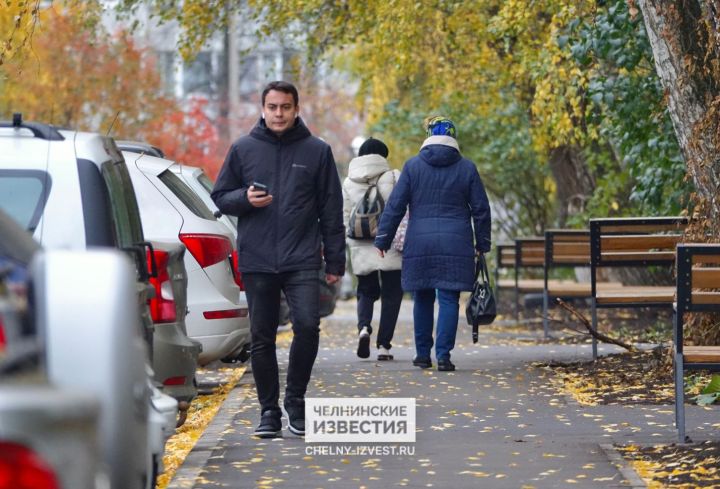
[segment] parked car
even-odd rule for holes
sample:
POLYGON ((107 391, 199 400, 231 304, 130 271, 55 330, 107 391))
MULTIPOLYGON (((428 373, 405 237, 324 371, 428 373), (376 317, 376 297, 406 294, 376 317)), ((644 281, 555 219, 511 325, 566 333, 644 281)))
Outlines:
POLYGON ((73 252, 64 250, 43 252, 9 216, 0 211, 0 260, 5 270, 13 269, 0 278, 0 302, 8 298, 17 313, 11 316, 3 306, 0 321, 6 340, 0 370, 0 442, 8 451, 0 450, 0 465, 17 474, 16 482, 3 487, 25 488, 36 487, 74 487, 147 488, 150 483, 152 457, 148 451, 152 427, 148 425, 148 416, 157 415, 150 401, 150 388, 146 368, 146 347, 136 301, 135 271, 127 257, 117 251, 73 252), (33 486, 15 464, 27 465, 39 478, 33 486), (82 355, 78 355, 78 344, 93 345, 82 355), (42 463, 28 459, 31 453, 38 454, 42 463), (89 269, 94 273, 77 273, 89 269))
MULTIPOLYGON (((168 168, 174 173, 189 187, 196 193, 217 219, 225 224, 231 231, 233 238, 233 247, 236 247, 237 235, 237 217, 226 215, 221 213, 210 196, 214 183, 201 168, 174 163, 168 168)), ((340 290, 339 284, 328 285, 325 279, 325 273, 323 268, 317 276, 320 283, 320 317, 325 317, 333 313, 340 290)), ((144 142, 134 141, 119 141, 119 146, 123 151, 146 155, 160 156, 164 155, 161 149, 144 142)), ((280 322, 281 326, 290 322, 290 312, 283 293, 281 297, 280 322)), ((244 291, 241 275, 237 268, 238 263, 234 262, 234 269, 239 287, 244 291)))
MULTIPOLYGON (((131 337, 137 321, 132 311, 140 315, 139 327, 146 344, 145 357, 132 365, 146 374, 147 350, 151 349, 153 327, 147 303, 152 289, 146 264, 147 243, 144 239, 135 197, 125 163, 113 140, 97 134, 60 130, 45 124, 24 122, 17 113, 11 122, 0 122, 0 208, 29 232, 46 249, 82 250, 97 247, 123 249, 134 265, 134 295, 122 311, 95 313, 98 325, 111 320, 125 321, 125 334, 131 337), (111 314, 118 314, 112 318, 106 318, 111 314)), ((145 436, 134 437, 135 448, 126 457, 123 480, 128 483, 116 487, 144 487, 134 483, 141 479, 149 488, 153 483, 149 469, 153 464, 152 455, 148 450, 149 441, 163 437, 162 424, 151 424, 149 434, 144 423, 135 422, 131 427, 144 430, 145 436)), ((97 358, 98 350, 91 340, 96 332, 91 329, 71 330, 82 336, 68 335, 63 338, 74 340, 72 359, 85 362, 85 370, 89 378, 98 374, 92 361, 97 358)), ((104 311, 98 305, 104 302, 99 296, 95 302, 87 284, 96 279, 108 280, 99 269, 84 266, 74 269, 76 281, 86 280, 85 284, 78 283, 77 287, 86 292, 85 309, 91 303, 95 311, 104 311)), ((150 401, 151 384, 146 375, 146 387, 135 391, 145 393, 145 420, 155 407, 150 401)), ((128 394, 120 384, 106 383, 103 388, 128 394)), ((102 408, 101 425, 107 420, 115 408, 102 408)), ((130 370, 125 363, 114 366, 130 370)), ((102 443, 110 451, 106 436, 102 443)), ((53 381, 54 370, 48 369, 49 375, 53 381)), ((124 427, 130 434, 136 430, 124 427)), ((106 453, 108 460, 115 457, 106 453)))
MULTIPOLYGON (((211 193, 214 183, 200 168, 175 163, 171 168, 188 186, 192 188, 203 201, 213 212, 222 221, 231 229, 235 242, 237 239, 237 217, 222 214, 216 206, 211 197, 211 193)), ((334 310, 339 293, 339 284, 328 284, 325 279, 324 261, 323 268, 319 271, 318 278, 320 286, 320 295, 319 308, 321 317, 329 316, 334 310)), ((281 297, 280 324, 287 324, 290 320, 290 311, 283 293, 281 297)), ((240 277, 241 273, 237 272, 240 277)))
POLYGON ((155 327, 153 341, 155 354, 153 363, 155 380, 161 384, 163 391, 178 401, 180 417, 177 421, 178 428, 184 423, 190 404, 197 394, 195 376, 199 355, 202 349, 202 344, 188 337, 185 322, 187 311, 187 274, 184 263, 186 249, 184 245, 170 242, 152 241, 152 251, 148 251, 148 269, 152 271, 150 275, 150 282, 154 289, 153 295, 149 302, 151 316, 155 327))
POLYGON ((156 407, 151 401, 151 388, 146 363, 147 354, 136 301, 135 275, 126 258, 109 250, 82 253, 66 251, 57 251, 40 257, 36 282, 53 291, 64 288, 69 291, 82 291, 75 300, 67 294, 49 293, 46 298, 38 301, 39 330, 47 332, 44 340, 48 346, 44 358, 50 382, 57 386, 86 390, 96 395, 101 404, 100 427, 100 450, 109 470, 112 487, 148 487, 153 475, 153 455, 151 442, 163 436, 163 415, 150 417, 156 407), (85 317, 88 304, 92 304, 94 315, 93 319, 85 317), (91 346, 78 355, 78 343, 91 346), (93 274, 77 274, 83 268, 93 270, 93 274))
POLYGON ((188 311, 186 322, 188 335, 203 344, 198 363, 204 365, 216 360, 229 362, 247 358, 247 346, 249 342, 249 324, 247 302, 237 283, 232 264, 232 256, 235 250, 235 245, 231 231, 215 217, 207 206, 170 168, 174 162, 142 153, 124 152, 137 196, 145 234, 152 239, 183 243, 188 251, 185 255, 185 265, 188 275, 187 301, 188 311))
MULTIPOLYGON (((30 279, 30 261, 40 248, 26 232, 0 211, 0 475, 0 487, 28 489, 34 487, 53 489, 72 487, 83 489, 95 489, 97 480, 107 479, 97 449, 100 409, 98 399, 91 393, 56 386, 51 383, 42 367, 42 351, 34 318, 35 300, 28 290, 30 279), (33 480, 35 485, 28 485, 27 479, 33 480), (65 450, 72 445, 73 451, 65 450)), ((47 292, 38 286, 35 291, 43 298, 47 292)))
POLYGON ((128 140, 117 140, 116 142, 118 147, 123 151, 127 151, 140 154, 146 154, 161 158, 165 158, 164 152, 158 147, 145 142, 132 141, 128 140))
MULTIPOLYGON (((192 188, 203 201, 213 212, 219 220, 223 221, 232 231, 234 241, 237 241, 237 217, 222 214, 218 209, 210 196, 214 183, 200 168, 175 163, 170 170, 178 175, 188 186, 192 188)), ((331 285, 325 281, 325 273, 324 268, 319 271, 318 279, 320 284, 320 297, 319 308, 321 317, 329 316, 334 310, 339 291, 339 286, 335 284, 331 285)), ((281 296, 280 325, 290 323, 290 311, 283 293, 281 296)), ((237 271, 238 276, 241 282, 241 273, 237 271)))
MULTIPOLYGON (((151 247, 145 240, 132 184, 124 161, 113 140, 94 133, 58 130, 49 125, 22 121, 18 114, 12 122, 0 122, 0 207, 30 232, 45 249, 62 248, 80 250, 93 247, 113 247, 125 250, 135 263, 137 274, 138 305, 142 315, 145 335, 151 358, 162 362, 187 346, 187 338, 165 336, 158 343, 158 347, 166 350, 155 353, 153 335, 154 327, 147 304, 153 291, 146 263, 151 247)), ((168 366, 153 362, 154 370, 168 373, 168 366)), ((182 370, 158 379, 162 383, 165 379, 185 375, 182 370)), ((161 328, 159 334, 163 336, 166 328, 161 328)))

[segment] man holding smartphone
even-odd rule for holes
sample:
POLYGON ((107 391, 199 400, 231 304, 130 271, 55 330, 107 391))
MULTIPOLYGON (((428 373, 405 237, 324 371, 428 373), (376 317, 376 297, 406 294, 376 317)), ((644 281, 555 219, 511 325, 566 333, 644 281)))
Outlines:
POLYGON ((280 293, 284 291, 293 316, 293 334, 283 406, 288 416, 288 430, 301 437, 305 432, 304 399, 319 345, 319 291, 318 272, 324 258, 327 283, 336 283, 345 272, 345 242, 342 209, 343 204, 341 186, 331 148, 319 138, 313 137, 299 115, 299 96, 295 86, 287 82, 276 81, 268 84, 262 92, 262 116, 249 135, 240 137, 230 148, 211 195, 221 212, 238 217, 238 246, 239 269, 243 276, 250 310, 252 368, 261 409, 261 420, 255 431, 256 437, 267 438, 281 436, 282 428, 279 401, 279 377, 276 353, 276 336, 279 323, 280 293))

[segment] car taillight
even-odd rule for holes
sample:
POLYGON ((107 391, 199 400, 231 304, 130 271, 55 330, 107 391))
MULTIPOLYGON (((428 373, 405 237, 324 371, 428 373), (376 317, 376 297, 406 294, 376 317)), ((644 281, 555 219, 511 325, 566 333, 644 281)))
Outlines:
POLYGON ((26 447, 12 442, 0 442, 0 489, 60 489, 60 485, 52 468, 38 454, 26 447))
POLYGON ((186 377, 184 376, 175 376, 177 377, 172 377, 168 378, 163 381, 163 385, 168 386, 180 385, 184 385, 185 383, 186 377))
POLYGON ((178 238, 184 243, 188 250, 200 265, 203 269, 227 259, 233 251, 231 242, 227 237, 219 235, 205 234, 181 233, 178 238))
POLYGON ((6 339, 5 332, 2 315, 0 315, 0 351, 4 350, 6 345, 6 339))
POLYGON ((241 317, 246 317, 248 314, 248 310, 244 308, 238 309, 221 310, 211 311, 204 311, 203 315, 205 319, 223 319, 241 317))
POLYGON ((231 260, 233 272, 233 276, 236 283, 242 292, 246 289, 242 280, 242 274, 239 270, 239 262, 238 251, 234 250, 231 255, 231 260))
MULTIPOLYGON (((157 249, 153 251, 157 268, 157 277, 151 277, 150 282, 155 290, 155 297, 150 299, 148 302, 152 319, 154 323, 167 323, 176 321, 176 305, 172 290, 172 284, 170 280, 168 269, 169 254, 165 251, 157 249)), ((151 269, 151 262, 150 251, 147 251, 148 268, 151 269)))

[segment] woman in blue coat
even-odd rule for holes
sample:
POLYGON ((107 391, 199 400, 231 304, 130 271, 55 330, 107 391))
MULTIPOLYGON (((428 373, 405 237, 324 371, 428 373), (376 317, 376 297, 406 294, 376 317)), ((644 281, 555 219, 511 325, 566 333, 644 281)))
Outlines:
POLYGON ((422 368, 432 368, 431 353, 433 342, 434 304, 437 295, 439 309, 435 346, 438 371, 452 371, 456 368, 450 360, 450 354, 455 344, 457 330, 460 292, 472 290, 474 281, 475 257, 490 250, 491 216, 488 198, 475 164, 460 154, 454 124, 448 118, 436 117, 429 121, 425 140, 418 155, 408 160, 382 214, 375 245, 381 255, 390 248, 398 225, 409 207, 409 222, 403 251, 402 270, 402 285, 404 290, 413 292, 414 306, 413 310, 416 354, 412 364, 422 368))

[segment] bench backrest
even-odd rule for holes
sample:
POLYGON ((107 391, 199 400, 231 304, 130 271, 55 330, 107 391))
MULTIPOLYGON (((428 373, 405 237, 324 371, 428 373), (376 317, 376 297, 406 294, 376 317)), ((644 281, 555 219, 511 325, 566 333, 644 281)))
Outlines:
POLYGON ((657 265, 671 266, 675 265, 675 247, 682 240, 684 231, 688 221, 686 217, 674 217, 606 218, 590 220, 591 273, 592 297, 596 297, 597 269, 601 267, 645 267, 657 265))
POLYGON ((590 250, 590 231, 587 229, 571 230, 565 229, 545 230, 545 268, 548 269, 557 266, 590 266, 591 261, 590 250))
POLYGON ((696 244, 678 244, 677 249, 677 268, 676 287, 677 301, 673 335, 676 352, 682 354, 684 349, 683 344, 684 334, 683 330, 684 322, 683 314, 689 312, 707 312, 720 311, 720 243, 712 244, 696 244))
POLYGON ((591 261, 593 267, 673 265, 675 261, 675 247, 682 239, 687 222, 687 217, 659 217, 657 218, 618 218, 590 219, 591 261))
POLYGON ((685 312, 701 312, 720 311, 720 244, 678 244, 677 249, 677 276, 676 280, 677 294, 677 312, 681 314, 685 312))
POLYGON ((545 266, 545 237, 525 237, 515 239, 515 265, 516 269, 521 268, 541 268, 545 266))
POLYGON ((496 269, 503 268, 515 268, 515 243, 502 243, 497 245, 496 246, 496 269))

